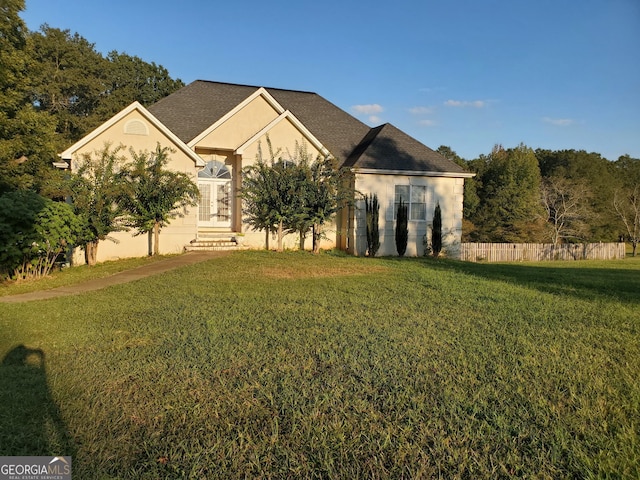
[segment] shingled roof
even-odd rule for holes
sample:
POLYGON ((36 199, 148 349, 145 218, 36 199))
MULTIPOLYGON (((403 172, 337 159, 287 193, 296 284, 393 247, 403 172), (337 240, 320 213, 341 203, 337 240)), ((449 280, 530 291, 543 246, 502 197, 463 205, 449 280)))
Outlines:
MULTIPOLYGON (((285 109, 290 111, 331 153, 346 166, 370 169, 385 170, 465 173, 464 169, 419 142, 390 124, 386 124, 372 129, 354 117, 317 94, 311 92, 266 88, 264 89, 285 109)), ((148 110, 186 144, 191 141, 261 87, 197 80, 150 106, 148 110)))
POLYGON ((466 173, 463 168, 408 135, 391 124, 388 123, 372 129, 347 159, 344 166, 367 169, 394 171, 429 172, 436 173, 466 173))

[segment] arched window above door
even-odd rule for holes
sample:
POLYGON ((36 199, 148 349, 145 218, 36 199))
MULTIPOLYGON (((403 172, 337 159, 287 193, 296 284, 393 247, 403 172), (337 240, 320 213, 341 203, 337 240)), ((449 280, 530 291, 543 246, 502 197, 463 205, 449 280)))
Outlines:
POLYGON ((203 169, 198 172, 198 178, 205 179, 231 179, 231 173, 227 166, 223 163, 219 161, 213 160, 207 163, 203 169))

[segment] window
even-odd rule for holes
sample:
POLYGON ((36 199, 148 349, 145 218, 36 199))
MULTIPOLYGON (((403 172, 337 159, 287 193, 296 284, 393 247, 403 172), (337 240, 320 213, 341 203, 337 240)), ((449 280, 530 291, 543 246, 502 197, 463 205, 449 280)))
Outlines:
POLYGON ((396 185, 395 188, 394 211, 394 220, 397 216, 397 212, 399 204, 401 200, 408 205, 408 219, 414 221, 426 221, 427 211, 427 187, 418 185, 396 185))
POLYGON ((223 163, 215 160, 208 162, 204 168, 198 172, 198 177, 205 179, 231 179, 231 173, 227 166, 223 163))

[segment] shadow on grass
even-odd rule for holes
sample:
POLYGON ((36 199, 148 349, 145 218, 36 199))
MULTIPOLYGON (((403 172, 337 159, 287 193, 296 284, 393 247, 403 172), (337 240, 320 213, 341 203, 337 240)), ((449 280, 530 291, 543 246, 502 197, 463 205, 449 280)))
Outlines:
POLYGON ((608 298, 624 303, 635 304, 640 303, 640 270, 636 269, 580 266, 580 262, 576 263, 575 267, 564 264, 560 266, 555 266, 551 264, 540 265, 522 264, 499 264, 464 262, 457 261, 427 260, 429 267, 451 270, 492 280, 502 281, 517 284, 536 289, 542 292, 566 296, 573 296, 581 299, 608 298))
POLYGON ((8 352, 0 365, 0 447, 0 455, 11 456, 22 455, 26 456, 41 455, 75 455, 74 445, 57 406, 50 393, 47 381, 45 355, 42 350, 28 348, 23 345, 19 345, 8 352))

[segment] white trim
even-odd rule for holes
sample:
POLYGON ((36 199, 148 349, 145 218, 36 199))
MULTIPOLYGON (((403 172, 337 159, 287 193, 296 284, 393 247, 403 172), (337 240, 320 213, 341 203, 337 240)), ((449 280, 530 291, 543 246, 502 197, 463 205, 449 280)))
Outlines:
POLYGON ((264 87, 260 87, 248 97, 209 127, 186 144, 191 148, 194 148, 198 142, 199 142, 232 117, 259 96, 262 96, 267 102, 279 115, 286 111, 264 87))
POLYGON ((430 210, 429 208, 432 204, 433 199, 435 195, 433 187, 425 184, 415 184, 410 182, 408 183, 400 183, 388 184, 388 188, 392 191, 391 197, 390 210, 391 208, 391 220, 396 220, 395 191, 398 186, 409 187, 409 198, 407 202, 405 202, 408 206, 408 222, 428 222, 433 220, 433 215, 430 215, 430 210), (425 209, 425 218, 411 219, 412 206, 416 203, 420 204, 423 202, 411 202, 413 188, 425 188, 425 194, 424 201, 425 209))
POLYGON ((73 154, 85 145, 96 138, 101 134, 132 112, 137 111, 148 121, 165 135, 182 151, 190 158, 192 159, 197 167, 204 167, 205 163, 202 159, 181 140, 144 107, 140 103, 136 101, 112 117, 67 149, 58 155, 64 160, 71 160, 73 154))
POLYGON ((288 119, 303 135, 311 144, 325 156, 329 155, 329 152, 313 134, 288 110, 286 110, 257 133, 236 149, 234 153, 238 155, 242 155, 245 149, 255 142, 260 138, 285 119, 288 119))
POLYGON ((442 172, 418 171, 390 170, 363 168, 356 167, 351 169, 352 173, 365 174, 394 175, 416 176, 435 177, 460 178, 472 178, 477 175, 474 173, 464 173, 442 172))

